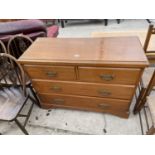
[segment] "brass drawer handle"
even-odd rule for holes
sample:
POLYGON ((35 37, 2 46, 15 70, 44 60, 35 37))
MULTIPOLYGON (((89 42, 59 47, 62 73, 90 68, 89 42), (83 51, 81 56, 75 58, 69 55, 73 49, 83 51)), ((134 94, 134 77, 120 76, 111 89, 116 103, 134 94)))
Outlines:
POLYGON ((49 77, 56 77, 57 76, 57 72, 56 72, 48 71, 50 72, 46 72, 46 75, 49 77))
POLYGON ((113 80, 115 76, 110 74, 101 74, 100 77, 102 80, 109 81, 113 80))
POLYGON ((104 90, 99 90, 98 93, 103 96, 110 96, 111 94, 111 92, 104 90))
POLYGON ((51 90, 56 91, 61 91, 63 89, 59 86, 53 86, 51 89, 51 90))
POLYGON ((65 100, 63 99, 53 99, 53 102, 51 103, 56 104, 61 104, 59 105, 64 104, 65 100))
POLYGON ((99 107, 104 109, 105 108, 109 108, 111 106, 107 104, 100 104, 98 105, 99 107))

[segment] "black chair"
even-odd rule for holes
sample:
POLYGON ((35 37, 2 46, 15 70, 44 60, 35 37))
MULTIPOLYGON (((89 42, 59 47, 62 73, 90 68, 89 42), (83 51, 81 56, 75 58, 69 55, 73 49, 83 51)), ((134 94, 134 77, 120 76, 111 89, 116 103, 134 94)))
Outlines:
MULTIPOLYGON (((108 19, 104 19, 105 25, 106 27, 108 24, 108 19)), ((120 24, 121 19, 116 19, 117 23, 120 24)))
MULTIPOLYGON (((58 22, 61 23, 61 27, 64 28, 65 27, 65 23, 66 25, 68 21, 67 19, 59 19, 58 22)), ((109 25, 108 24, 108 19, 104 19, 105 26, 109 25)), ((119 25, 121 20, 120 19, 116 19, 116 20, 119 25)))

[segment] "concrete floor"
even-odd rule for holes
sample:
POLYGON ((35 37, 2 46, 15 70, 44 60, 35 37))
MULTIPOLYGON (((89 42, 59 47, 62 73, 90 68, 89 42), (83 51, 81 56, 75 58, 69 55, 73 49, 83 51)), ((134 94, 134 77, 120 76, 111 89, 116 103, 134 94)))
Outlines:
MULTIPOLYGON (((89 112, 73 110, 58 109, 46 110, 41 109, 36 106, 34 106, 32 113, 26 128, 30 134, 35 135, 60 135, 89 134, 98 134, 102 135, 106 134, 111 135, 115 134, 116 135, 123 135, 121 134, 130 135, 138 135, 142 134, 140 124, 139 115, 133 115, 132 110, 135 103, 135 98, 133 101, 131 108, 131 113, 129 119, 123 119, 116 116, 111 115, 102 113, 89 112), (106 129, 106 132, 103 130, 106 129)), ((91 37, 92 32, 115 31, 119 30, 123 31, 128 30, 142 30, 147 29, 148 25, 147 20, 121 20, 121 24, 117 24, 116 20, 109 20, 108 26, 104 26, 104 22, 90 23, 86 19, 85 22, 81 23, 78 21, 68 22, 65 28, 60 28, 59 37, 91 37)), ((17 135, 23 134, 17 126, 13 123, 0 122, 0 133, 8 135, 17 135)), ((144 133, 146 130, 146 125, 144 117, 144 113, 142 111, 142 118, 144 126, 144 133)), ((150 74, 150 70, 147 74, 150 74)), ((27 106, 24 110, 27 110, 27 106)))
POLYGON ((114 31, 118 31, 139 30, 146 30, 148 27, 148 22, 145 20, 121 20, 120 24, 117 24, 116 20, 109 20, 108 25, 109 26, 104 26, 104 21, 102 20, 95 23, 95 24, 89 21, 90 20, 85 20, 81 22, 77 20, 73 21, 70 21, 66 24, 65 28, 61 28, 60 30, 59 37, 90 37, 92 32, 97 32, 114 31))

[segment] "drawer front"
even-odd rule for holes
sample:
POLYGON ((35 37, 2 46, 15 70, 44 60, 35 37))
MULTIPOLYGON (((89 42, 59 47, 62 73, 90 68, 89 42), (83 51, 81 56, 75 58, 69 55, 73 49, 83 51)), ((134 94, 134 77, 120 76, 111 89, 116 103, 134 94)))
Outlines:
POLYGON ((49 104, 59 106, 64 106, 80 108, 101 109, 99 110, 103 110, 124 111, 128 111, 129 109, 130 102, 129 100, 125 100, 107 99, 103 98, 89 97, 78 96, 68 95, 64 95, 52 94, 54 95, 46 94, 39 94, 40 99, 43 104, 49 104))
POLYGON ((45 79, 62 80, 75 80, 76 78, 75 70, 74 67, 70 67, 58 66, 48 66, 44 65, 46 66, 33 65, 35 66, 31 65, 24 65, 24 68, 29 76, 30 76, 31 79, 45 79))
POLYGON ((89 96, 93 96, 109 98, 129 99, 131 99, 133 95, 134 90, 134 86, 113 85, 107 84, 98 84, 79 82, 75 82, 51 81, 43 81, 33 80, 32 82, 35 89, 40 93, 50 93, 65 94, 80 95, 89 96))
POLYGON ((118 68, 106 68, 88 67, 80 67, 78 68, 79 74, 79 80, 82 81, 95 82, 99 82, 113 84, 120 84, 135 85, 140 75, 141 71, 140 69, 136 69, 118 68))
POLYGON ((109 109, 109 110, 97 108, 80 107, 68 106, 57 105, 51 104, 42 104, 42 105, 41 107, 45 109, 62 108, 61 109, 63 108, 64 109, 82 110, 85 111, 98 112, 102 113, 106 113, 118 116, 119 117, 121 117, 127 119, 129 116, 129 111, 124 111, 126 110, 122 111, 114 110, 109 109))

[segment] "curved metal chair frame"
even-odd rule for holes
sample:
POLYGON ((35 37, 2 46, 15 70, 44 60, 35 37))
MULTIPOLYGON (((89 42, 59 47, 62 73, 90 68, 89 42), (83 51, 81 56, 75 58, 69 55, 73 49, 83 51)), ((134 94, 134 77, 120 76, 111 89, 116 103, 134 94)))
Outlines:
POLYGON ((15 58, 12 56, 8 54, 2 53, 0 53, 0 99, 0 121, 5 121, 10 122, 15 121, 15 122, 19 128, 23 131, 24 134, 28 135, 28 133, 25 127, 27 123, 29 118, 32 111, 33 106, 36 101, 32 98, 26 90, 25 81, 25 74, 22 68, 15 58), (22 109, 23 109, 26 104, 28 100, 31 100, 32 101, 31 105, 27 114, 21 114, 22 109), (24 125, 23 125, 18 121, 17 117, 23 117, 25 118, 24 125))
POLYGON ((27 36, 20 34, 22 35, 16 35, 10 38, 9 43, 8 41, 7 49, 8 53, 12 55, 16 58, 18 59, 25 51, 33 42, 32 39, 31 39, 27 36))
POLYGON ((6 47, 5 47, 4 43, 0 40, 0 53, 7 53, 6 47))
MULTIPOLYGON (((10 38, 10 39, 7 46, 7 52, 13 56, 18 59, 25 51, 33 42, 32 39, 31 39, 27 36, 20 34, 22 35, 16 35, 10 38)), ((29 80, 28 75, 26 75, 27 79, 26 80, 26 87, 30 89, 32 94, 33 94, 34 98, 36 101, 38 106, 40 107, 40 102, 33 87, 32 86, 30 79, 29 80)))

